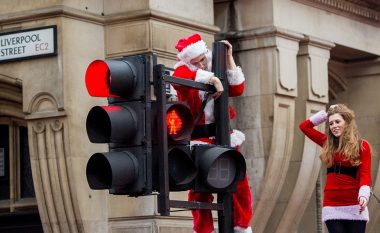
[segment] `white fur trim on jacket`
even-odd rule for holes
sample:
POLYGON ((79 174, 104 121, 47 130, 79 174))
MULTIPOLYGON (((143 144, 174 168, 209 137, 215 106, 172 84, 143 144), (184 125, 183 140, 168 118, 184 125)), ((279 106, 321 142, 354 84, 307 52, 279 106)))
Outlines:
POLYGON ((235 226, 234 229, 234 233, 252 233, 252 228, 250 227, 244 228, 237 226, 235 226))
POLYGON ((352 205, 350 206, 327 206, 323 207, 322 212, 322 221, 324 222, 328 220, 360 220, 369 221, 368 207, 364 207, 366 208, 360 213, 359 214, 360 206, 361 205, 352 205))
POLYGON ((369 186, 365 185, 364 185, 360 187, 358 195, 358 201, 360 197, 363 197, 367 199, 368 202, 369 199, 371 190, 369 186))
POLYGON ((205 84, 209 84, 210 79, 214 76, 214 73, 200 69, 199 68, 196 72, 196 74, 195 81, 200 82, 205 84))
POLYGON ((176 69, 181 66, 184 65, 185 65, 187 64, 182 61, 178 61, 174 66, 174 69, 176 69))
POLYGON ((202 145, 209 144, 209 143, 202 141, 201 141, 194 140, 190 141, 190 148, 191 150, 193 146, 196 145, 202 145))
POLYGON ((245 134, 242 132, 238 130, 234 129, 230 136, 231 142, 231 147, 233 147, 240 146, 245 140, 245 134))
POLYGON ((211 98, 206 104, 205 109, 204 107, 205 120, 205 124, 215 123, 213 122, 215 122, 214 109, 214 99, 211 98))
POLYGON ((232 70, 227 70, 227 76, 229 85, 238 85, 242 84, 245 80, 245 78, 243 72, 242 73, 241 67, 238 66, 236 69, 232 70))
POLYGON ((203 40, 201 40, 189 45, 180 52, 177 55, 178 59, 182 61, 189 64, 191 60, 198 56, 207 52, 208 50, 206 44, 203 40))
POLYGON ((315 126, 316 126, 326 121, 328 117, 327 118, 327 113, 323 110, 320 111, 311 116, 309 119, 314 125, 315 126))
POLYGON ((199 68, 196 66, 188 63, 182 62, 184 61, 179 61, 174 65, 174 69, 176 69, 181 66, 185 65, 188 69, 194 72, 196 72, 199 68))

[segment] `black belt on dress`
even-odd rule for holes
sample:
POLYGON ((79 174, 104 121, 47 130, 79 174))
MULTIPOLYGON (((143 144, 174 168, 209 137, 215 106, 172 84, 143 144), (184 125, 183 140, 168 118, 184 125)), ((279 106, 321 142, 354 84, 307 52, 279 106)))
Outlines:
POLYGON ((327 168, 327 173, 343 174, 346 175, 350 176, 355 179, 357 174, 358 168, 357 166, 353 167, 343 166, 340 164, 335 164, 331 167, 327 168))

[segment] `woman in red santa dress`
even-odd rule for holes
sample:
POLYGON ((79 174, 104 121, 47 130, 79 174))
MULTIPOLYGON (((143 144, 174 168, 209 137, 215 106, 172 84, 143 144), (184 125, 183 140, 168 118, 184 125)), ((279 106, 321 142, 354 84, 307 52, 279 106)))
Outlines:
POLYGON ((324 190, 324 195, 322 213, 322 219, 325 223, 330 233, 364 233, 369 216, 367 205, 370 197, 371 175, 371 150, 370 145, 366 140, 359 138, 355 118, 355 113, 344 104, 331 105, 327 113, 323 111, 318 112, 302 123, 299 126, 303 133, 313 141, 323 148, 320 156, 321 160, 327 167, 327 178, 324 190), (326 134, 320 132, 312 128, 326 121, 327 121, 326 134))
MULTIPOLYGON (((197 33, 187 38, 180 39, 176 45, 178 61, 174 68, 173 76, 214 85, 217 91, 213 94, 213 98, 209 98, 197 126, 207 126, 215 122, 214 113, 214 99, 218 98, 223 91, 223 87, 219 79, 211 72, 212 54, 207 48, 205 43, 197 33)), ((233 221, 235 233, 251 233, 250 221, 252 216, 252 198, 247 176, 237 183, 237 192, 233 194, 233 221)), ((230 97, 239 96, 243 93, 245 78, 240 67, 236 66, 235 62, 232 55, 232 45, 226 40, 220 42, 227 44, 227 58, 226 63, 230 97)), ((205 92, 182 86, 173 86, 177 90, 178 101, 186 101, 189 105, 195 119, 201 110, 202 101, 206 98, 205 92)), ((194 232, 199 233, 209 233, 214 232, 212 215, 210 210, 193 210, 192 213, 194 220, 194 232)), ((211 194, 197 193, 190 189, 188 197, 189 201, 212 202, 214 197, 211 194)), ((239 148, 245 139, 245 135, 241 132, 237 130, 231 130, 231 146, 239 148)), ((200 137, 191 142, 193 144, 214 143, 214 137, 200 137)), ((235 117, 235 112, 230 105, 229 110, 231 120, 235 117)))

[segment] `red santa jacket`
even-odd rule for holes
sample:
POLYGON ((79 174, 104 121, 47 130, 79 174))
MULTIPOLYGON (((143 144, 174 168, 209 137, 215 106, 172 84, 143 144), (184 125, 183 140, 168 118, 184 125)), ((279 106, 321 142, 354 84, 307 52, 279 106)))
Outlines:
MULTIPOLYGON (((357 205, 359 196, 363 196, 369 198, 371 182, 371 152, 369 143, 363 139, 360 152, 360 159, 361 163, 358 168, 356 179, 353 178, 347 175, 336 173, 328 173, 324 193, 323 206, 344 206, 357 205)), ((326 135, 314 129, 314 124, 308 119, 300 124, 299 127, 306 136, 322 147, 327 139, 326 135)), ((341 166, 354 167, 350 162, 346 160, 344 154, 340 153, 336 153, 334 157, 334 164, 341 164, 341 166)))
MULTIPOLYGON (((193 116, 195 119, 198 115, 205 95, 205 92, 179 85, 175 85, 174 88, 177 92, 177 96, 179 101, 183 101, 187 102, 191 110, 193 116)), ((199 69, 195 71, 190 70, 186 65, 180 65, 174 70, 173 76, 200 82, 207 84, 209 83, 209 79, 215 75, 211 72, 199 69)), ((229 96, 232 97, 239 96, 243 93, 244 89, 244 83, 245 79, 240 67, 238 67, 234 70, 227 70, 227 77, 229 85, 229 96)), ((214 100, 209 100, 199 121, 197 125, 208 124, 215 122, 214 115, 214 100)), ((244 140, 244 134, 239 131, 235 130, 231 136, 231 146, 237 146, 241 144, 244 140), (236 133, 236 136, 233 134, 236 133)), ((234 118, 236 114, 233 108, 229 106, 230 115, 230 119, 234 118)))

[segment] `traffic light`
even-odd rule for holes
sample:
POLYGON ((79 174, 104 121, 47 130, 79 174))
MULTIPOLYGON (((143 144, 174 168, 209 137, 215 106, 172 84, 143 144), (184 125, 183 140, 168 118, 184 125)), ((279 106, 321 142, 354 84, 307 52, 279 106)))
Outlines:
POLYGON ((89 111, 86 122, 86 129, 90 141, 94 143, 109 143, 109 152, 99 152, 91 156, 87 164, 86 171, 87 180, 91 189, 108 189, 111 194, 127 194, 133 196, 143 195, 152 193, 152 181, 151 177, 152 173, 151 121, 150 79, 152 56, 147 54, 143 54, 111 60, 95 60, 87 68, 85 79, 87 90, 91 96, 108 98, 108 106, 95 106, 89 111))
POLYGON ((166 106, 166 119, 168 142, 168 157, 169 179, 169 187, 170 191, 182 191, 190 189, 192 186, 195 178, 197 174, 197 170, 191 154, 190 145, 191 134, 193 129, 193 118, 188 106, 182 103, 168 103, 166 106))
POLYGON ((231 193, 236 191, 236 182, 244 178, 246 171, 246 166, 244 158, 242 154, 234 149, 213 145, 194 145, 193 152, 194 161, 198 169, 198 174, 195 181, 194 190, 196 192, 214 193, 227 192, 231 193))
POLYGON ((235 150, 226 146, 216 145, 196 145, 189 147, 195 123, 188 105, 182 102, 167 102, 164 89, 167 83, 210 91, 210 86, 169 76, 166 72, 160 72, 166 76, 157 75, 155 71, 154 80, 156 99, 151 99, 151 89, 153 84, 150 80, 152 67, 157 70, 156 59, 153 54, 142 54, 110 60, 95 60, 87 68, 85 79, 87 90, 91 96, 108 98, 108 106, 95 106, 89 111, 86 122, 86 129, 90 141, 94 143, 108 143, 110 152, 99 152, 92 155, 87 163, 86 174, 90 189, 108 189, 111 194, 123 194, 133 196, 148 195, 155 191, 162 193, 192 189, 197 192, 219 193, 228 192, 234 192, 236 188, 236 181, 244 177, 246 168, 243 156, 235 150), (162 189, 162 185, 168 186, 167 191, 162 189))
POLYGON ((154 123, 152 140, 153 138, 153 189, 159 191, 160 189, 160 181, 159 183, 160 170, 166 169, 161 166, 163 151, 160 149, 165 142, 167 150, 168 187, 172 191, 184 191, 190 189, 193 184, 197 171, 191 155, 190 139, 193 128, 193 118, 189 108, 184 102, 169 102, 162 106, 158 106, 155 102, 153 109, 153 119, 154 123), (163 107, 162 111, 163 115, 161 125, 158 119, 158 108, 163 107))
MULTIPOLYGON (((206 85, 189 80, 170 76, 162 65, 157 65, 154 72, 158 97, 158 108, 164 108, 166 105, 166 111, 160 111, 166 116, 166 131, 158 132, 160 134, 159 138, 168 137, 168 140, 160 140, 159 143, 168 144, 161 147, 160 155, 167 153, 168 166, 169 186, 169 191, 182 191, 190 188, 197 192, 206 192, 210 193, 221 192, 235 192, 237 180, 244 178, 246 170, 245 161, 241 153, 233 149, 226 146, 214 145, 194 145, 190 148, 191 135, 197 122, 193 122, 189 130, 187 130, 188 122, 185 129, 185 116, 189 116, 189 122, 192 115, 190 109, 186 110, 180 117, 178 109, 172 112, 170 105, 165 101, 163 88, 169 83, 176 85, 181 85, 206 91, 216 91, 211 89, 209 85, 206 85), (178 137, 176 133, 182 127, 187 136, 178 137)), ((197 130, 196 136, 206 138, 217 135, 203 135, 201 130, 197 130)), ((199 111, 203 114, 203 107, 199 111)), ((161 159, 165 159, 163 155, 161 159)), ((201 105, 205 106, 205 103, 201 105)), ((222 118, 228 120, 228 118, 222 118)), ((228 137, 228 131, 226 136, 228 137)))

